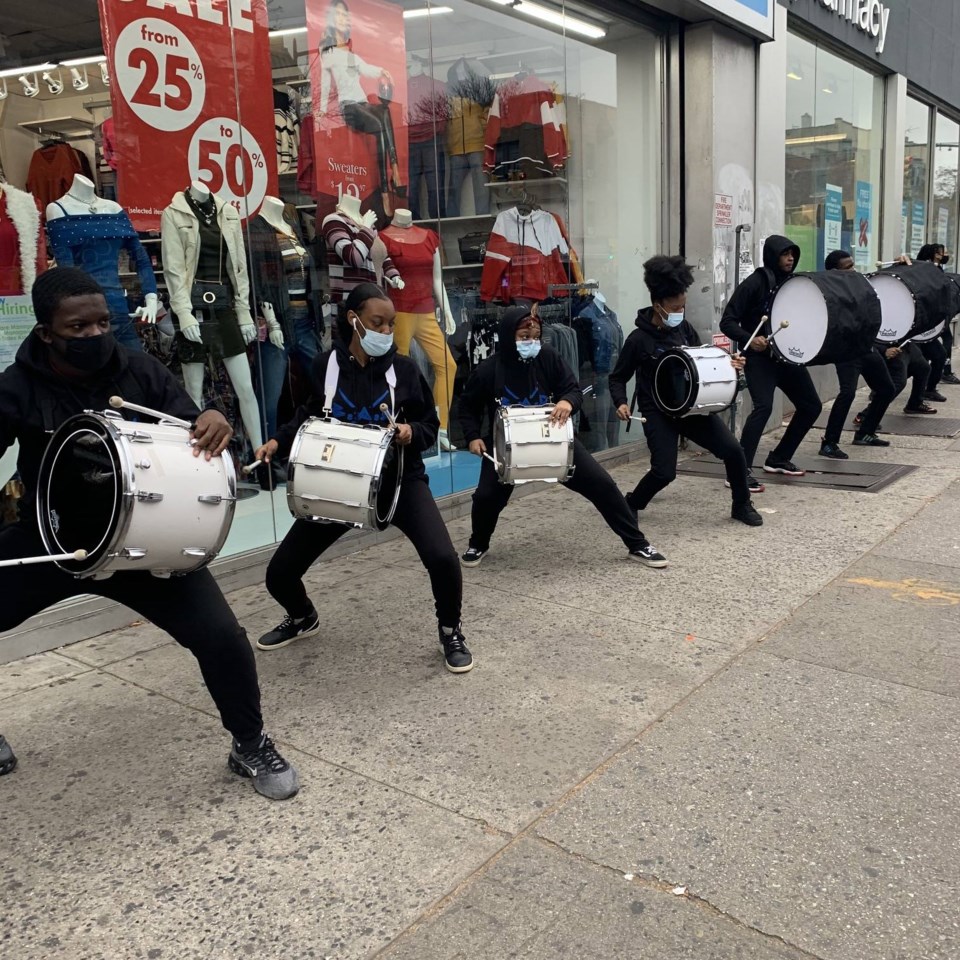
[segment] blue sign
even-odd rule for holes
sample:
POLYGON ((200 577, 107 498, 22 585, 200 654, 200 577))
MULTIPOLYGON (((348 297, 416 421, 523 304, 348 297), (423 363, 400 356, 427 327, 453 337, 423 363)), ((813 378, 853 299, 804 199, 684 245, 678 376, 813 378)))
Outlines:
POLYGON ((774 0, 698 0, 698 6, 709 9, 719 14, 725 19, 742 28, 746 28, 765 39, 773 39, 774 0))
POLYGON ((854 257, 856 268, 865 271, 870 269, 872 254, 872 185, 867 182, 857 180, 856 185, 856 210, 853 237, 854 241, 854 257))

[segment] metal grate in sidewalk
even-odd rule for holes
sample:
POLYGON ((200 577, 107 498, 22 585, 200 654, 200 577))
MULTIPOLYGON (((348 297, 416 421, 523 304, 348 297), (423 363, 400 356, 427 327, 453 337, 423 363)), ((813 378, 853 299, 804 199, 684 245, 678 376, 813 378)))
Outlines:
MULTIPOLYGON (((889 414, 883 417, 880 433, 904 436, 920 436, 952 438, 960 435, 960 419, 933 415, 901 415, 889 414)), ((815 424, 815 428, 824 429, 827 423, 828 415, 824 413, 815 424)), ((846 431, 855 431, 859 428, 852 423, 852 415, 843 426, 846 431)))

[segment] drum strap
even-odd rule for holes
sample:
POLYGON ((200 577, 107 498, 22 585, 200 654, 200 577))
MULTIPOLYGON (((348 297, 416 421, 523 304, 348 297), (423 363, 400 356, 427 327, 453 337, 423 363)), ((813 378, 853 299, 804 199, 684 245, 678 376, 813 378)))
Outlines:
MULTIPOLYGON (((332 351, 329 357, 325 375, 324 392, 324 415, 331 416, 333 400, 337 393, 339 381, 339 367, 336 352, 332 351)), ((395 387, 397 382, 395 368, 392 363, 384 375, 387 383, 390 395, 390 408, 392 417, 396 417, 395 387)))

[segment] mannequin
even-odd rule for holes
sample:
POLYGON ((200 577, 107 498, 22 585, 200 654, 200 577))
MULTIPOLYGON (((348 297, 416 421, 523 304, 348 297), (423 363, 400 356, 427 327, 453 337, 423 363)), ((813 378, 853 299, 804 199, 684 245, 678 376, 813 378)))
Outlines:
POLYGON ((421 179, 426 186, 428 216, 433 220, 446 215, 445 193, 446 173, 446 139, 445 134, 449 105, 445 84, 436 80, 425 71, 423 59, 412 54, 408 61, 408 74, 407 93, 408 109, 409 181, 408 186, 409 206, 416 218, 421 218, 421 179))
POLYGON ((45 239, 40 228, 41 215, 35 199, 32 195, 7 184, 0 184, 0 296, 29 296, 36 277, 46 269, 45 239))
POLYGON ((244 428, 254 449, 263 443, 260 416, 245 347, 256 338, 256 328, 249 308, 249 283, 242 229, 238 211, 215 196, 201 181, 193 181, 187 190, 176 194, 161 216, 161 242, 165 277, 170 295, 170 305, 178 326, 178 347, 186 390, 197 405, 202 407, 203 379, 207 359, 211 357, 222 361, 236 393, 244 428), (212 296, 226 286, 226 298, 216 295, 214 304, 206 302, 203 295, 212 296))
POLYGON ((97 197, 95 186, 86 176, 76 174, 67 193, 49 205, 46 212, 48 238, 59 266, 78 266, 92 275, 104 288, 111 313, 111 325, 115 337, 125 348, 138 350, 142 348, 130 315, 119 272, 119 254, 123 248, 129 253, 137 271, 144 296, 144 305, 137 308, 133 316, 148 325, 156 323, 158 306, 156 279, 150 259, 142 245, 125 210, 116 202, 97 197))
POLYGON ((439 445, 441 450, 449 451, 455 449, 449 440, 447 429, 456 365, 442 332, 451 335, 457 330, 443 281, 438 236, 433 231, 414 226, 411 210, 397 209, 391 226, 380 233, 391 259, 407 278, 406 287, 388 293, 396 308, 395 341, 399 353, 409 355, 411 340, 415 340, 429 358, 434 374, 434 398, 440 421, 439 445), (438 305, 444 321, 444 332, 438 325, 438 305))
POLYGON ((266 436, 272 436, 277 430, 276 415, 290 356, 296 356, 304 373, 308 373, 321 348, 322 313, 320 303, 320 284, 313 259, 296 223, 286 218, 284 201, 274 197, 265 197, 258 216, 249 222, 250 258, 253 274, 253 287, 261 316, 265 319, 268 337, 255 354, 254 363, 257 374, 266 436))
POLYGON ((489 79, 489 71, 478 61, 461 58, 450 67, 447 74, 449 117, 446 127, 446 141, 448 164, 450 171, 446 210, 448 218, 469 214, 463 192, 465 179, 470 178, 473 196, 473 214, 484 215, 490 212, 490 191, 485 187, 486 179, 483 169, 485 142, 485 129, 497 86, 489 79))
MULTIPOLYGON (((373 211, 361 212, 360 200, 346 193, 341 198, 334 212, 324 218, 321 230, 326 248, 332 301, 336 303, 343 302, 356 285, 362 282, 377 283, 377 276, 371 253, 378 236, 375 226, 377 218, 373 211)), ((402 290, 404 285, 399 272, 388 256, 383 265, 384 281, 392 288, 402 290)))

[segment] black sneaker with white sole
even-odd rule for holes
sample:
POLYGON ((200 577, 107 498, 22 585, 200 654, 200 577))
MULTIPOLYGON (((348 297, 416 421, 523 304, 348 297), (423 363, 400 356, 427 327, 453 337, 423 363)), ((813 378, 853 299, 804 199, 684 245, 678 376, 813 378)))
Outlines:
POLYGON ((731 518, 749 526, 757 527, 763 525, 763 519, 759 513, 754 507, 752 501, 749 500, 741 504, 733 504, 731 510, 731 518))
POLYGON ((782 459, 768 456, 763 466, 765 472, 785 475, 790 476, 804 476, 806 471, 797 467, 794 463, 786 459, 782 459))
POLYGON ((664 568, 669 565, 667 559, 646 541, 643 545, 634 549, 629 552, 629 557, 634 560, 652 568, 664 568))
POLYGON ((256 791, 269 799, 282 800, 291 797, 297 793, 300 785, 297 771, 278 751, 269 736, 262 734, 258 742, 250 747, 242 747, 235 739, 228 759, 228 765, 231 771, 239 776, 251 779, 256 791))
MULTIPOLYGON (((765 492, 765 485, 751 474, 748 474, 747 479, 747 483, 748 489, 751 494, 757 494, 765 492)), ((725 487, 729 489, 732 487, 730 483, 727 479, 724 483, 725 487)))
POLYGON ((452 673, 465 673, 471 671, 474 664, 472 655, 466 646, 464 637, 459 625, 448 634, 448 628, 439 627, 439 643, 444 657, 446 668, 452 673))
POLYGON ((17 759, 12 750, 9 744, 1 734, 0 737, 0 776, 7 774, 12 773, 17 764, 17 759))
POLYGON ((488 550, 480 549, 470 545, 460 558, 461 564, 466 567, 476 566, 480 564, 487 551, 488 550))
POLYGON ((257 648, 264 650, 274 650, 285 646, 299 639, 312 636, 318 633, 320 629, 319 615, 312 607, 310 614, 302 618, 295 618, 287 616, 272 630, 260 637, 256 644, 257 648))

